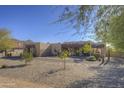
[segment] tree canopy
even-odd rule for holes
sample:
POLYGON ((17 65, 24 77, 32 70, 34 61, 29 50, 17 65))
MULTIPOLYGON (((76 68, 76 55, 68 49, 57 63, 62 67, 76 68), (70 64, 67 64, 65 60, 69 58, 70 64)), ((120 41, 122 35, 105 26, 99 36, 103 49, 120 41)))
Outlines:
POLYGON ((4 50, 8 49, 13 48, 15 44, 13 40, 12 40, 10 36, 10 32, 6 29, 0 29, 0 50, 4 50))
POLYGON ((84 44, 84 46, 82 48, 83 52, 86 53, 90 53, 92 48, 91 49, 91 44, 89 43, 88 43, 84 44))
POLYGON ((123 32, 123 17, 119 18, 121 16, 123 16, 124 6, 108 5, 83 5, 79 6, 65 6, 64 11, 61 15, 58 20, 58 22, 66 22, 66 26, 67 24, 67 22, 72 25, 69 25, 76 29, 76 34, 80 34, 83 38, 86 34, 86 33, 90 33, 91 30, 96 36, 96 40, 101 41, 104 43, 111 43, 119 48, 123 48, 123 45, 121 40, 123 40, 123 36, 121 35, 124 35, 123 32), (118 36, 118 39, 114 40, 114 38, 117 38, 118 36), (119 31, 117 30, 118 28, 119 30, 119 31), (121 45, 119 44, 120 42, 121 44, 121 45), (113 36, 112 38, 110 37, 113 36), (114 30, 112 30, 113 28, 114 30), (114 31, 114 33, 112 32, 114 31), (120 30, 120 34, 119 32, 120 30), (114 34, 114 36, 112 35, 114 34), (119 19, 121 20, 118 20, 119 19), (118 45, 120 46, 117 46, 118 45))
POLYGON ((116 49, 120 49, 124 50, 124 11, 121 15, 111 18, 109 29, 108 38, 109 38, 109 42, 111 42, 111 43, 116 49))

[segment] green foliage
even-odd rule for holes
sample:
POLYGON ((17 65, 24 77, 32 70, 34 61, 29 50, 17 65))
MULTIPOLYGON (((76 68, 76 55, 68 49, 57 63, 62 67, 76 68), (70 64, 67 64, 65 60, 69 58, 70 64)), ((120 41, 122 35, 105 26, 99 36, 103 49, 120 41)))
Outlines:
POLYGON ((76 50, 76 56, 79 56, 80 54, 80 50, 76 50))
POLYGON ((121 14, 121 15, 114 17, 111 19, 109 27, 109 31, 108 35, 109 41, 115 48, 122 50, 124 50, 124 12, 122 13, 121 14))
POLYGON ((91 52, 91 48, 92 50, 91 45, 90 43, 87 43, 83 45, 85 46, 82 47, 82 49, 84 53, 88 53, 91 52))
POLYGON ((24 51, 24 54, 23 52, 22 57, 25 61, 25 63, 32 61, 33 57, 32 53, 30 52, 24 51))
POLYGON ((69 52, 66 50, 65 50, 61 52, 59 56, 60 58, 64 60, 65 59, 69 56, 69 52))
POLYGON ((8 30, 4 29, 0 29, 0 50, 4 50, 13 48, 15 46, 15 42, 10 38, 10 32, 8 30))
POLYGON ((63 61, 64 65, 64 71, 66 67, 66 64, 65 59, 71 54, 66 50, 65 50, 61 52, 59 56, 63 61))
POLYGON ((86 33, 89 33, 89 31, 93 26, 95 29, 95 31, 94 31, 96 34, 97 30, 101 30, 101 26, 98 25, 103 25, 104 28, 106 27, 104 25, 106 25, 108 21, 111 17, 112 16, 118 15, 124 8, 124 6, 112 6, 108 5, 110 6, 106 5, 82 5, 80 6, 65 6, 63 11, 61 15, 60 15, 58 20, 55 22, 61 22, 66 23, 67 27, 68 25, 71 26, 77 30, 76 32, 77 34, 86 35, 86 33), (102 21, 104 21, 104 24, 103 23, 102 21))
POLYGON ((88 31, 94 27, 94 32, 97 38, 95 39, 98 41, 102 41, 104 43, 111 43, 117 48, 119 48, 124 49, 124 42, 121 40, 124 40, 123 37, 124 33, 123 28, 124 26, 123 21, 124 17, 123 16, 124 6, 104 5, 94 5, 96 6, 90 5, 80 5, 82 6, 77 6, 73 7, 71 6, 65 7, 64 11, 57 22, 66 22, 66 26, 68 22, 69 24, 69 25, 76 29, 76 34, 81 34, 83 38, 83 35, 87 35, 85 34, 90 32, 88 31), (112 39, 111 37, 112 35, 112 39), (112 20, 114 21, 111 21, 112 20))

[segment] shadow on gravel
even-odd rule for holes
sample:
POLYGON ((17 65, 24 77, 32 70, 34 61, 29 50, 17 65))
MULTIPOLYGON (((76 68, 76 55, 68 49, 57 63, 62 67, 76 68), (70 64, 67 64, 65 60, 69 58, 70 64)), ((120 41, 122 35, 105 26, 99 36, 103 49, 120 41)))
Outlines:
POLYGON ((118 66, 119 65, 124 65, 124 59, 122 58, 113 58, 112 62, 110 63, 116 65, 118 66))
POLYGON ((86 80, 78 80, 73 82, 66 87, 71 88, 124 88, 124 67, 120 67, 120 65, 124 65, 124 59, 115 59, 113 60, 108 64, 102 67, 92 67, 89 69, 93 70, 97 70, 98 74, 94 77, 90 78, 86 80))
POLYGON ((53 74, 60 71, 63 71, 65 69, 59 69, 55 70, 51 70, 46 73, 48 74, 53 74))
POLYGON ((5 65, 1 68, 0 69, 4 69, 15 68, 21 68, 29 65, 22 64, 24 65, 20 65, 8 66, 5 65))
POLYGON ((71 57, 75 63, 79 63, 83 62, 84 58, 82 57, 71 57))
POLYGON ((111 71, 108 73, 104 75, 99 75, 95 78, 93 78, 85 80, 78 80, 68 85, 67 88, 124 88, 124 71, 123 73, 124 69, 117 69, 117 71, 115 71, 116 69, 112 71, 111 71))
POLYGON ((15 60, 21 60, 21 57, 17 56, 12 56, 10 57, 2 57, 2 59, 15 60))

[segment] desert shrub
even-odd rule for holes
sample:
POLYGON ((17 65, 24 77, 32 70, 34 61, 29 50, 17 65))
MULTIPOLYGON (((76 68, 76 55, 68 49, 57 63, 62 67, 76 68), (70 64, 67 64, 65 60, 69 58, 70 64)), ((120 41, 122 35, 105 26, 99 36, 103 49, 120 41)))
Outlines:
POLYGON ((31 52, 24 51, 22 55, 21 55, 24 60, 25 60, 25 64, 26 64, 31 61, 33 60, 33 56, 31 52))

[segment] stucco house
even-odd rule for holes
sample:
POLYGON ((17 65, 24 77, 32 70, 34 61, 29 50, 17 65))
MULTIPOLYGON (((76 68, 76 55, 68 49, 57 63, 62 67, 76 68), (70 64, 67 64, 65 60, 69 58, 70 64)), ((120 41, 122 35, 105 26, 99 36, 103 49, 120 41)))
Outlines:
POLYGON ((67 50, 71 53, 71 56, 75 56, 77 54, 75 54, 77 50, 78 50, 82 47, 83 47, 84 44, 89 43, 91 44, 92 48, 92 53, 97 53, 102 54, 105 50, 105 48, 104 44, 100 43, 96 43, 87 41, 80 41, 76 42, 71 42, 57 43, 52 44, 54 43, 50 44, 51 43, 39 43, 41 42, 36 43, 32 43, 32 45, 26 45, 26 47, 24 48, 28 48, 28 50, 32 51, 33 55, 36 56, 40 56, 38 57, 43 56, 56 56, 60 53, 62 52, 60 51, 67 50))
POLYGON ((71 56, 75 56, 77 54, 75 54, 77 50, 78 50, 86 43, 90 43, 92 46, 92 53, 100 52, 98 53, 102 54, 105 50, 105 48, 104 44, 100 43, 96 43, 87 41, 76 41, 72 42, 56 43, 48 43, 34 42, 30 40, 24 41, 19 41, 21 40, 12 39, 15 41, 16 45, 13 49, 9 50, 8 51, 9 55, 11 52, 11 56, 20 56, 20 54, 21 54, 26 50, 30 52, 32 52, 33 56, 38 57, 53 56, 57 56, 60 52, 64 50, 68 50, 71 54, 71 56))
POLYGON ((70 55, 75 56, 76 55, 76 51, 83 47, 86 43, 92 44, 91 45, 92 48, 91 53, 97 53, 101 54, 105 51, 105 47, 104 44, 100 43, 96 43, 89 41, 78 41, 76 42, 66 42, 62 44, 62 50, 67 50, 72 54, 70 55))

